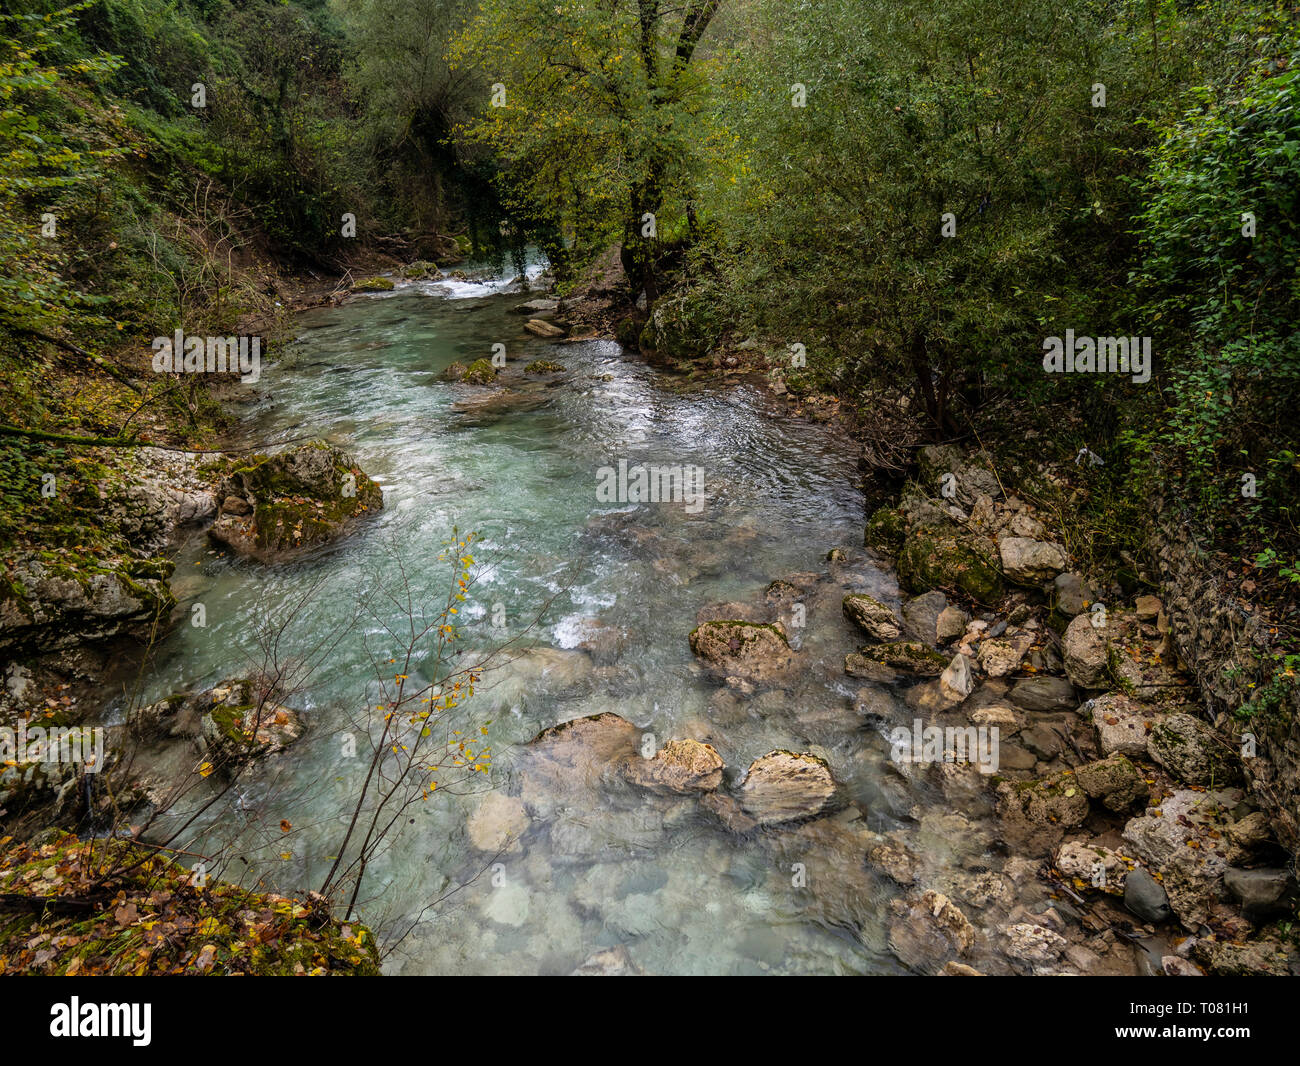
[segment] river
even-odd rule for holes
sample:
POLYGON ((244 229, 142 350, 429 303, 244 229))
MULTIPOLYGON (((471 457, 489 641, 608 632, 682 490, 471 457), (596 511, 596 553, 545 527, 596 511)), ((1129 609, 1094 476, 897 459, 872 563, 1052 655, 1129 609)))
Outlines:
MULTIPOLYGON (((843 657, 856 641, 837 604, 850 586, 898 602, 893 575, 861 551, 863 508, 853 445, 837 428, 787 416, 760 382, 696 382, 655 369, 606 340, 554 345, 524 333, 519 294, 499 282, 419 282, 302 315, 298 337, 264 373, 242 416, 247 437, 270 445, 312 435, 346 447, 384 488, 385 509, 329 550, 276 568, 230 558, 197 536, 180 555, 174 587, 184 611, 203 603, 207 627, 179 626, 157 650, 144 696, 152 698, 242 674, 259 662, 259 624, 281 619, 297 595, 311 593, 283 631, 288 654, 333 638, 376 575, 404 569, 417 593, 441 603, 447 578, 435 559, 454 529, 480 533, 476 556, 489 563, 464 610, 468 647, 513 638, 526 653, 490 673, 465 709, 473 724, 488 720, 495 758, 490 785, 515 793, 518 747, 547 726, 610 710, 660 739, 689 736, 715 744, 734 783, 752 759, 774 748, 813 749, 829 760, 850 801, 874 831, 894 827, 917 799, 887 767, 884 743, 852 706, 862 684, 844 676, 843 657), (691 654, 687 638, 701 606, 753 597, 775 578, 827 569, 826 552, 837 545, 852 552, 791 636, 804 664, 794 684, 727 704, 691 654), (620 462, 702 467, 705 506, 600 502, 598 469, 620 462), (448 364, 488 357, 495 343, 506 345, 508 392, 443 379, 448 364), (560 361, 562 374, 524 377, 520 368, 535 357, 560 361), (578 646, 595 631, 603 637, 593 652, 578 646)), ((390 973, 568 973, 600 949, 626 944, 635 965, 650 973, 901 973, 885 944, 889 889, 828 839, 736 837, 696 806, 598 789, 580 804, 558 796, 495 871, 467 843, 465 821, 483 795, 439 793, 419 807, 369 874, 360 915, 380 928, 406 933, 384 963, 390 973)), ((368 657, 387 639, 372 622, 341 639, 293 702, 308 717, 308 737, 252 773, 199 821, 194 846, 234 840, 240 859, 221 874, 293 893, 317 887, 332 859, 364 762, 343 755, 338 738, 374 709, 374 673, 368 657)), ((921 835, 930 863, 955 867, 962 843, 939 823, 921 835)))

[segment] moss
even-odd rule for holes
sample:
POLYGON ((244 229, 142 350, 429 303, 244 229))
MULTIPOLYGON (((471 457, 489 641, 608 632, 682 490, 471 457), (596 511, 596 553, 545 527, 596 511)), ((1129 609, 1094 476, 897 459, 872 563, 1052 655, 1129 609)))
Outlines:
POLYGON ((54 831, 26 845, 11 845, 0 857, 0 892, 78 904, 62 910, 56 902, 42 910, 11 909, 0 914, 0 973, 126 975, 214 974, 281 975, 309 974, 371 976, 381 972, 373 934, 361 923, 343 923, 331 917, 321 899, 304 901, 269 893, 258 893, 216 880, 203 889, 192 886, 190 870, 163 855, 123 841, 98 842, 91 866, 87 846, 75 836, 54 831), (136 865, 115 879, 109 889, 85 896, 76 895, 78 887, 105 869, 136 865))
POLYGON ((979 538, 972 536, 954 535, 921 529, 910 532, 898 557, 898 571, 900 580, 909 591, 917 594, 932 590, 960 591, 977 603, 992 604, 1000 600, 1003 590, 1002 575, 991 548, 979 538))
POLYGON ((555 373, 564 371, 565 367, 562 365, 549 360, 539 359, 531 362, 525 368, 525 373, 532 374, 555 373))
POLYGON ((468 368, 463 380, 467 383, 481 385, 490 383, 495 380, 497 373, 496 369, 488 359, 478 359, 471 363, 468 368))
POLYGON ((391 278, 375 276, 358 280, 352 287, 353 292, 362 292, 389 291, 395 289, 395 284, 391 278))
POLYGON ((894 508, 882 507, 871 516, 864 531, 864 546, 895 555, 902 549, 905 535, 905 522, 902 513, 894 508))

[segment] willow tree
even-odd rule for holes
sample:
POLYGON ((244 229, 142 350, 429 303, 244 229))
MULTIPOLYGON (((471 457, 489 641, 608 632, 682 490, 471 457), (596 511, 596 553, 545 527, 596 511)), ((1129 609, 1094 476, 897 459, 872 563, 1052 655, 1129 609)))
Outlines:
POLYGON ((567 234, 578 256, 593 251, 609 240, 621 240, 624 267, 636 291, 653 304, 660 290, 656 261, 662 241, 687 238, 695 228, 694 185, 709 153, 711 137, 705 112, 708 85, 699 50, 722 0, 689 0, 681 5, 652 0, 484 0, 479 13, 452 47, 452 66, 476 69, 491 90, 480 113, 455 131, 465 144, 486 146, 505 162, 511 197, 554 221, 567 234))

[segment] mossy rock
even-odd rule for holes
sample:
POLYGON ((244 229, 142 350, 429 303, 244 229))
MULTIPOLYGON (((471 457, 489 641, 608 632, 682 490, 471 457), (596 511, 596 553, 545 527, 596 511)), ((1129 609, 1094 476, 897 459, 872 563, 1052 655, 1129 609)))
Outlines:
POLYGON ((892 641, 863 648, 858 654, 869 662, 913 676, 938 677, 949 664, 948 658, 918 641, 892 641))
POLYGON ((389 291, 395 289, 395 282, 390 278, 379 276, 375 276, 357 280, 352 287, 353 292, 372 292, 389 291))
POLYGON ((412 280, 426 280, 440 277, 440 272, 436 263, 426 260, 417 260, 403 267, 400 272, 404 278, 412 280))
POLYGON ((900 582, 911 592, 917 594, 933 590, 959 591, 978 603, 990 605, 996 603, 1004 592, 1002 575, 992 546, 980 538, 972 535, 952 534, 925 529, 915 529, 908 533, 898 557, 897 566, 900 582))
POLYGON ((693 652, 717 673, 749 679, 764 680, 784 675, 794 662, 785 633, 777 625, 739 620, 716 620, 703 622, 689 633, 689 643, 693 652))
POLYGON ((469 365, 463 379, 468 384, 482 385, 491 384, 497 376, 497 370, 488 359, 483 358, 475 361, 469 365))
POLYGON ((300 550, 320 545, 337 536, 352 519, 383 509, 382 489, 359 468, 350 454, 316 440, 272 456, 253 456, 246 465, 232 470, 222 482, 217 495, 223 500, 242 500, 242 514, 224 510, 208 532, 213 539, 243 554, 266 561, 275 561, 300 550))
POLYGON ((864 545, 895 556, 903 547, 906 529, 904 517, 896 508, 882 507, 875 512, 868 521, 864 533, 864 545))
POLYGON ((639 344, 639 340, 645 325, 644 321, 635 316, 629 316, 619 321, 615 328, 615 338, 623 348, 636 348, 639 344))
POLYGON ((543 359, 539 359, 531 362, 525 367, 525 374, 545 374, 563 372, 566 368, 562 365, 552 361, 543 359))

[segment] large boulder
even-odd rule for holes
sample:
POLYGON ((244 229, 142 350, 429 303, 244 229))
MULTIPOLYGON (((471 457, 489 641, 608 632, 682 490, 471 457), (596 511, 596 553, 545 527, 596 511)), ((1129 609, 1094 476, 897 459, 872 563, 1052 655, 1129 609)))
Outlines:
POLYGON ((0 651, 10 653, 58 650, 90 640, 135 633, 167 616, 176 603, 167 584, 174 565, 168 558, 143 559, 116 555, 90 556, 51 552, 23 552, 10 556, 0 588, 0 651))
POLYGON ((383 509, 382 489, 362 471, 350 454, 318 440, 269 456, 254 456, 246 463, 227 472, 217 492, 222 501, 222 512, 209 531, 212 539, 244 555, 266 562, 280 561, 335 539, 358 517, 383 509))
POLYGON ((1123 831, 1123 838, 1132 848, 1134 854, 1159 873, 1173 910, 1189 928, 1195 928, 1211 919, 1227 895, 1223 879, 1228 866, 1221 845, 1226 829, 1233 823, 1232 812, 1243 795, 1239 789, 1213 790, 1178 790, 1148 809, 1145 814, 1128 822, 1123 831))
POLYGON ((769 826, 814 816, 824 810, 835 795, 836 785, 830 769, 824 760, 813 754, 776 750, 756 759, 749 767, 739 792, 742 809, 760 825, 769 826))
POLYGON ((738 620, 714 620, 700 623, 688 636, 691 650, 717 674, 761 681, 784 676, 793 664, 793 655, 786 638, 779 625, 738 620))
POLYGON ((253 679, 237 679, 222 682, 196 697, 196 710, 200 717, 200 730, 209 757, 215 769, 231 771, 257 757, 279 753, 300 738, 305 730, 300 713, 278 703, 274 692, 267 690, 253 679))

